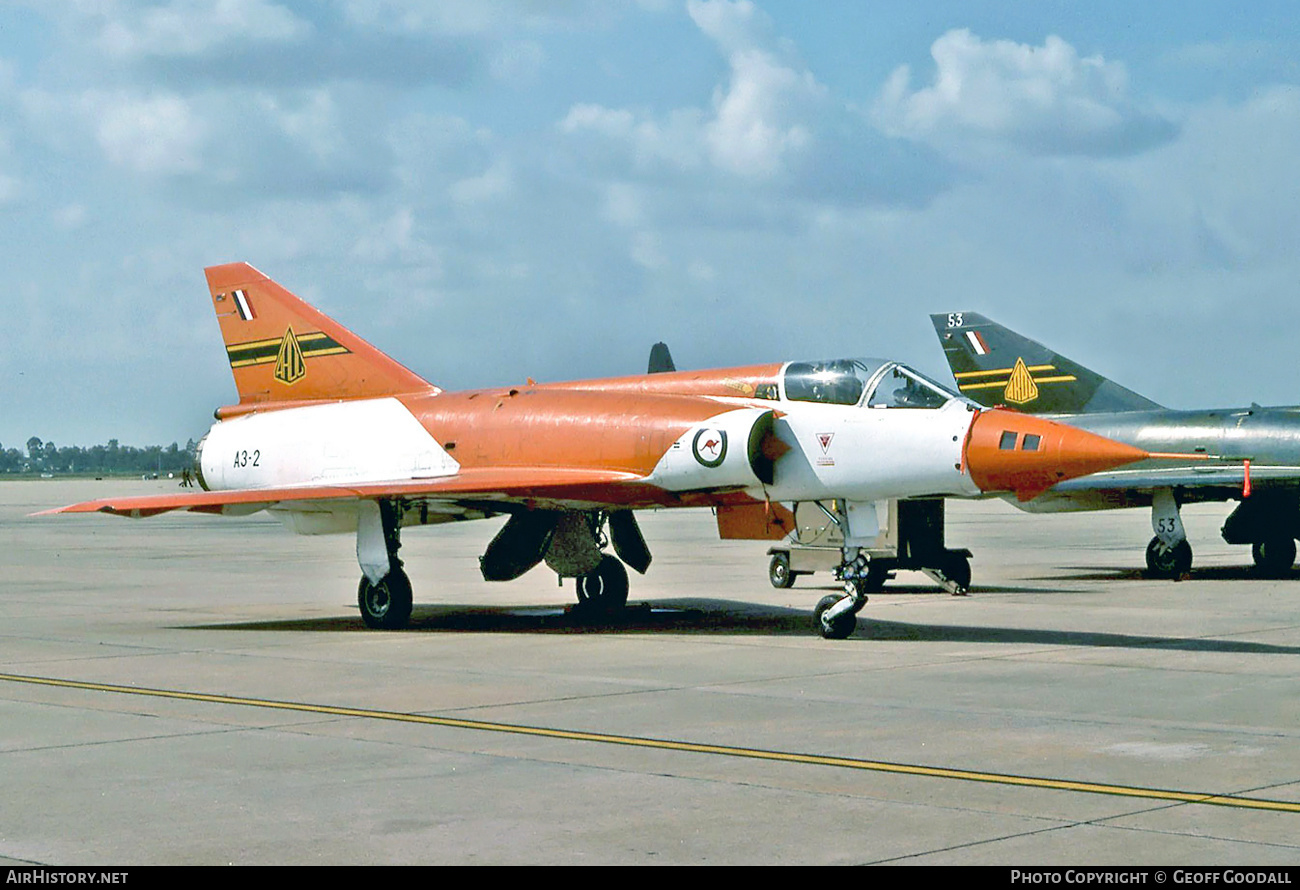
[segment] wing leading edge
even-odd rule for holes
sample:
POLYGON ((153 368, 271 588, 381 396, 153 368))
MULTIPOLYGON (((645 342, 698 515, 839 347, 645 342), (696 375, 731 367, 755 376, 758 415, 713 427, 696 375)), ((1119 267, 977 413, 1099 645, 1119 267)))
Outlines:
POLYGON ((663 502, 665 493, 633 473, 609 470, 534 468, 488 468, 463 470, 456 476, 375 483, 344 483, 273 488, 194 492, 98 499, 31 514, 35 516, 70 513, 104 513, 141 518, 177 510, 213 514, 232 512, 248 513, 278 505, 290 510, 297 503, 345 502, 392 497, 489 503, 604 504, 615 506, 648 506, 663 502))

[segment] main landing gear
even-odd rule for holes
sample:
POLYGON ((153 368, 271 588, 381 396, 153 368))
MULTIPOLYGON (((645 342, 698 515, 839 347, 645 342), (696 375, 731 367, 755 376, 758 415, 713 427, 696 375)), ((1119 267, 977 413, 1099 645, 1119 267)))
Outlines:
MULTIPOLYGON (((1257 575, 1267 578, 1284 578, 1292 573, 1297 553, 1296 537, 1300 534, 1300 499, 1294 491, 1259 491, 1241 501, 1222 526, 1221 533, 1226 543, 1237 545, 1249 544, 1257 575)), ((1154 491, 1152 521, 1156 536, 1151 539, 1146 552, 1147 573, 1153 577, 1178 578, 1190 570, 1193 558, 1179 515, 1175 498, 1169 489, 1154 491)))
POLYGON ((1296 536, 1300 534, 1300 499, 1295 492, 1261 490, 1242 500, 1236 509, 1227 518, 1221 530, 1222 537, 1229 544, 1249 544, 1258 575, 1269 578, 1287 577, 1291 574, 1296 557, 1296 536))
MULTIPOLYGON (((1250 542, 1252 559, 1259 576, 1266 578, 1283 578, 1289 575, 1296 560, 1297 550, 1296 539, 1283 535, 1274 534, 1261 540, 1250 542)), ((1193 550, 1185 538, 1171 547, 1166 546, 1159 537, 1153 537, 1146 548, 1146 563, 1149 577, 1177 579, 1190 571, 1193 561, 1193 550)), ((1247 543, 1233 541, 1229 543, 1247 543)))
POLYGON ((1296 559, 1297 548, 1295 538, 1275 535, 1269 538, 1252 543, 1252 557, 1256 567, 1261 575, 1272 578, 1284 577, 1291 571, 1296 559))
MULTIPOLYGON (((479 564, 485 581, 504 581, 519 577, 543 561, 562 578, 574 578, 578 609, 582 614, 606 616, 621 611, 627 603, 629 588, 628 565, 644 574, 652 559, 631 510, 603 511, 522 510, 514 513, 489 545, 479 564), (617 556, 603 552, 610 545, 617 556)), ((358 607, 367 628, 396 630, 408 625, 412 610, 412 587, 399 559, 401 521, 427 521, 416 508, 395 499, 380 501, 362 501, 358 508, 357 555, 363 574, 358 586, 358 607)))
POLYGON ((549 568, 561 578, 574 578, 579 611, 587 615, 615 613, 626 605, 629 588, 627 565, 642 573, 646 571, 652 558, 632 512, 628 510, 608 511, 555 511, 533 510, 514 514, 489 545, 479 563, 485 580, 502 581, 517 578, 544 560, 549 568), (616 556, 603 552, 611 544, 616 556))
POLYGON ((390 569, 388 574, 376 584, 363 575, 358 588, 358 603, 363 621, 370 629, 399 629, 407 626, 412 610, 412 591, 409 579, 401 567, 390 569))
POLYGON ((613 556, 603 555, 598 566, 594 571, 576 578, 575 583, 579 608, 587 612, 611 612, 620 610, 626 605, 629 589, 629 576, 622 562, 613 556))
POLYGON ((1178 500, 1172 488, 1158 488, 1153 491, 1151 520, 1154 536, 1146 548, 1146 562, 1149 576, 1176 580, 1191 569, 1193 556, 1181 518, 1178 500))
POLYGON ((363 574, 358 587, 358 603, 363 622, 371 629, 400 629, 408 624, 412 609, 412 589, 397 552, 400 547, 400 511, 392 501, 364 502, 358 521, 357 551, 363 574))

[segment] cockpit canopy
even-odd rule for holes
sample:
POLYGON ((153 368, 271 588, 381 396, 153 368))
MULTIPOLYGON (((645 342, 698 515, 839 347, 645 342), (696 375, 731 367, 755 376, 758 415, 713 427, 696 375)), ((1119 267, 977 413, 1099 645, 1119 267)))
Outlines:
POLYGON ((839 359, 813 362, 793 362, 786 366, 784 373, 784 392, 788 400, 839 405, 865 405, 871 407, 909 408, 937 408, 952 399, 961 397, 909 367, 895 362, 876 359, 839 359))

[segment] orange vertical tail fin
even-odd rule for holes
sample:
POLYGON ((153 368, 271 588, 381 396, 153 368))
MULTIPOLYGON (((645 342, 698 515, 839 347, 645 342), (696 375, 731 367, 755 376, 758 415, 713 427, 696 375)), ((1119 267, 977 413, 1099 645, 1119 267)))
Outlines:
POLYGON ((242 407, 276 403, 378 397, 438 389, 244 262, 205 268, 210 292, 242 407))

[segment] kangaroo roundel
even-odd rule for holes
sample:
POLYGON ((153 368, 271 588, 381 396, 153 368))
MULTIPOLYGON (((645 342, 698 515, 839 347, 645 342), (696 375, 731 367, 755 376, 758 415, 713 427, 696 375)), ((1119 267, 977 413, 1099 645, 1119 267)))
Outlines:
POLYGON ((724 430, 713 428, 705 428, 698 431, 693 440, 693 453, 697 461, 703 466, 713 468, 721 465, 725 459, 727 448, 727 436, 724 430))

